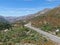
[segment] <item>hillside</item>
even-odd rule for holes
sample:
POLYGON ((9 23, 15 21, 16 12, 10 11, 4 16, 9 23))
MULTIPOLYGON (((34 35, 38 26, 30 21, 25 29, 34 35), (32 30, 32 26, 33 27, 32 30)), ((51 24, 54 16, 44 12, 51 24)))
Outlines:
POLYGON ((6 17, 0 16, 0 32, 2 30, 9 29, 11 25, 10 24, 5 18, 6 17))
POLYGON ((28 42, 28 45, 30 44, 39 45, 44 45, 42 44, 46 45, 50 44, 48 45, 55 45, 54 42, 46 38, 35 31, 32 30, 28 28, 20 28, 22 27, 16 28, 16 27, 12 30, 10 30, 5 32, 1 31, 0 34, 0 42, 3 42, 0 44, 5 45, 11 45, 9 44, 14 45, 16 45, 16 43, 23 45, 27 44, 28 42))
MULTIPOLYGON (((60 29, 60 7, 56 7, 50 10, 50 11, 46 13, 41 16, 37 16, 37 17, 31 19, 32 25, 36 27, 38 27, 44 30, 49 31, 53 31, 57 29, 60 29)), ((38 15, 38 14, 37 13, 37 15, 38 15)))
MULTIPOLYGON (((13 29, 10 29, 6 31, 3 31, 4 30, 0 31, 0 45, 16 45, 17 42, 18 44, 24 45, 28 43, 28 45, 31 44, 31 45, 34 44, 34 45, 43 45, 43 44, 46 45, 47 44, 48 45, 49 44, 49 45, 55 45, 54 42, 48 39, 35 31, 32 30, 33 30, 22 26, 24 22, 21 21, 20 23, 19 21, 17 23, 16 22, 13 25, 15 25, 14 27, 12 27, 13 29), (22 24, 22 25, 19 25, 22 24), (16 25, 18 25, 16 26, 16 25), (43 42, 43 43, 42 43, 43 42)), ((2 21, 0 22, 5 21, 5 18, 4 17, 3 18, 1 17, 2 21), (4 20, 3 19, 4 19, 4 20)), ((2 26, 4 27, 5 26, 6 27, 7 25, 5 25, 3 24, 3 25, 0 25, 2 27, 2 26), (3 26, 4 25, 4 26, 3 26)), ((0 23, 1 24, 1 23, 0 23)), ((8 28, 8 27, 7 27, 8 28)))

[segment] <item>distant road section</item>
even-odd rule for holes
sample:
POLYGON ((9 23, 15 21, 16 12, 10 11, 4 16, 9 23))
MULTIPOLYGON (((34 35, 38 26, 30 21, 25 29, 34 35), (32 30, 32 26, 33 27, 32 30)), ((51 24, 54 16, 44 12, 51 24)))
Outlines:
POLYGON ((36 28, 31 26, 31 23, 29 23, 25 25, 27 27, 34 30, 43 35, 47 37, 51 40, 55 42, 60 44, 60 37, 58 37, 47 32, 40 30, 42 29, 36 28))

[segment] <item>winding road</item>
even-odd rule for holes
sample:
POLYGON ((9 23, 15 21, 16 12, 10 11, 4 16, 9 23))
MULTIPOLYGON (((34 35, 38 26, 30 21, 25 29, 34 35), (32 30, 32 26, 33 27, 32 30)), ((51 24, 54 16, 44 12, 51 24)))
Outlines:
POLYGON ((40 30, 42 29, 36 28, 31 26, 31 23, 29 23, 25 25, 24 26, 34 30, 43 35, 47 37, 51 40, 55 42, 60 44, 60 37, 58 37, 47 32, 40 30))

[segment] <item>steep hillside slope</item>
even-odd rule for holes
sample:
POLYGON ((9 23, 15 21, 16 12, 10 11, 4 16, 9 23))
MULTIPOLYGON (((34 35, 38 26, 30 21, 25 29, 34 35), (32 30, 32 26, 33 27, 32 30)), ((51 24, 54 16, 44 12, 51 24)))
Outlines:
MULTIPOLYGON (((41 27, 40 28, 44 27, 48 30, 52 30, 55 29, 60 28, 60 7, 55 7, 57 8, 52 9, 48 12, 42 15, 43 16, 38 16, 34 18, 31 20, 32 24, 33 25, 37 27, 41 27)), ((38 14, 37 13, 37 15, 38 15, 38 14)))

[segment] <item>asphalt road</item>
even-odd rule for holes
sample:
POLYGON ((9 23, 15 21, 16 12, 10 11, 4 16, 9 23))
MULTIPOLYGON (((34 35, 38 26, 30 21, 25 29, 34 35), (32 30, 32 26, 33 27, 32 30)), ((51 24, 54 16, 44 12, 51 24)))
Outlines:
POLYGON ((55 42, 60 44, 60 37, 58 37, 47 32, 43 31, 42 30, 38 28, 32 27, 30 23, 28 24, 25 25, 25 26, 36 31, 41 34, 47 37, 51 40, 55 42))

